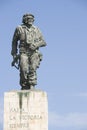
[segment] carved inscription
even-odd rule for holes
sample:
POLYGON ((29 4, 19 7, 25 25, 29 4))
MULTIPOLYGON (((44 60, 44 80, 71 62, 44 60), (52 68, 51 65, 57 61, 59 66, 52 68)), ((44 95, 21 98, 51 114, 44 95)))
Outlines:
POLYGON ((26 122, 30 120, 32 121, 33 120, 41 120, 42 119, 42 115, 38 114, 29 114, 27 110, 23 108, 22 109, 18 108, 10 108, 9 112, 10 112, 9 118, 10 122, 9 127, 10 129, 17 128, 29 128, 29 123, 26 122), (20 123, 19 123, 16 121, 20 121, 20 123), (15 122, 17 122, 17 123, 13 123, 15 122))
POLYGON ((11 120, 15 120, 19 118, 20 119, 21 117, 21 120, 30 120, 28 119, 32 120, 37 119, 42 119, 42 116, 40 115, 22 115, 18 117, 14 116, 9 116, 10 121, 11 120))
POLYGON ((10 108, 10 112, 16 113, 15 112, 17 113, 22 112, 27 112, 23 107, 22 109, 16 108, 10 108))
POLYGON ((28 128, 29 126, 29 124, 27 123, 22 123, 18 124, 9 124, 9 127, 12 128, 28 128))

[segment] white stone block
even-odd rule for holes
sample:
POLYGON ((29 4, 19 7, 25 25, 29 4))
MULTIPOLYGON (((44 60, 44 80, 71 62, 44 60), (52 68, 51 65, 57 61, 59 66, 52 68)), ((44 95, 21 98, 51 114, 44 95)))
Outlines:
POLYGON ((42 90, 38 90, 34 89, 36 90, 25 90, 15 91, 5 92, 4 97, 4 130, 48 130, 48 105, 47 96, 46 92, 40 91, 42 90))

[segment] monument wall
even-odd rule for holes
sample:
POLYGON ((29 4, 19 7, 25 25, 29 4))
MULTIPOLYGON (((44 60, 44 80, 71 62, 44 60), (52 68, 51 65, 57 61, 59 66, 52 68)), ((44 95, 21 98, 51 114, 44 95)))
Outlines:
POLYGON ((19 91, 15 91, 5 92, 4 97, 4 130, 48 130, 48 105, 47 96, 46 92, 45 92, 38 90, 21 90, 19 91))

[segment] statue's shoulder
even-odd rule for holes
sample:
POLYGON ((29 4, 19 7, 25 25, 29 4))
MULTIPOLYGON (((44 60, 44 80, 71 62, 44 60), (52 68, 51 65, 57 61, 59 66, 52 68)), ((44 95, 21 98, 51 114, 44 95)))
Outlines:
POLYGON ((32 25, 32 29, 37 30, 39 28, 36 26, 32 25))
POLYGON ((21 25, 18 25, 16 28, 17 30, 21 28, 21 25))
POLYGON ((39 29, 38 27, 33 25, 32 28, 36 33, 37 31, 38 33, 39 29))
POLYGON ((22 32, 23 32, 24 25, 18 25, 16 28, 17 31, 21 33, 22 32))

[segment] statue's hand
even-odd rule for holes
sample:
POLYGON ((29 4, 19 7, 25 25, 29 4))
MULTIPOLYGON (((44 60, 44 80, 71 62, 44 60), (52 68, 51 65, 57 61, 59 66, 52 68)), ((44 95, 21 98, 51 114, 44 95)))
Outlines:
POLYGON ((14 56, 13 54, 13 60, 17 57, 16 53, 14 56))
POLYGON ((30 47, 31 50, 36 50, 37 46, 35 44, 31 44, 30 47))
POLYGON ((18 67, 14 64, 19 64, 19 55, 15 55, 17 54, 13 55, 13 60, 11 64, 11 66, 15 66, 16 68, 20 68, 18 67))

